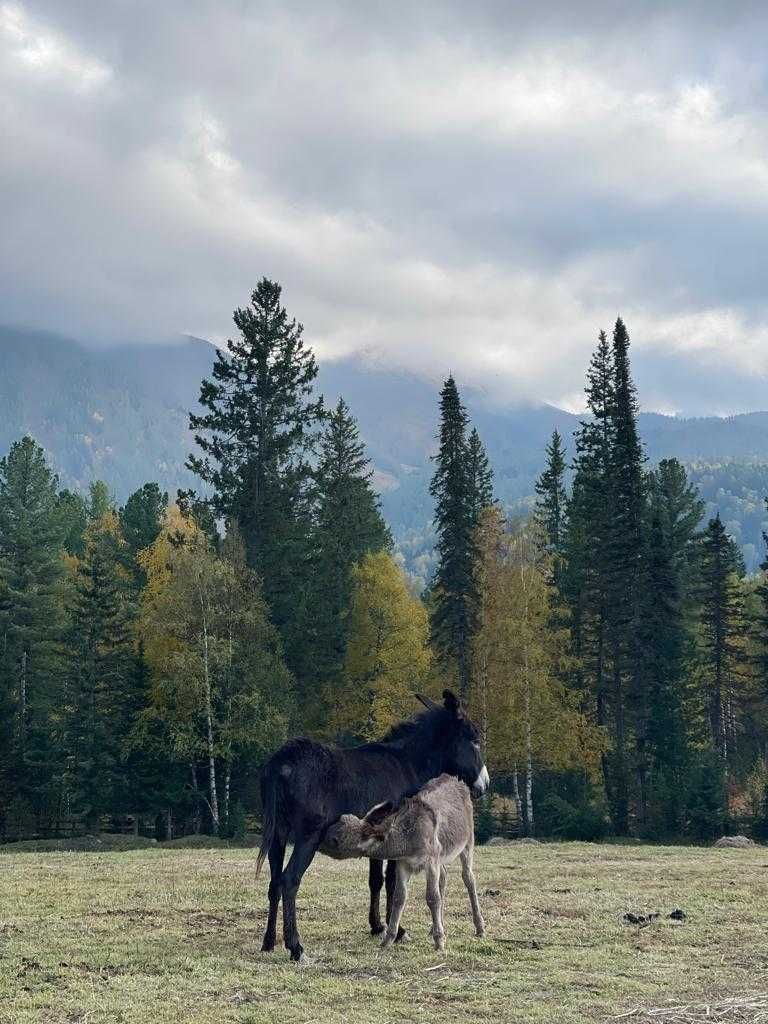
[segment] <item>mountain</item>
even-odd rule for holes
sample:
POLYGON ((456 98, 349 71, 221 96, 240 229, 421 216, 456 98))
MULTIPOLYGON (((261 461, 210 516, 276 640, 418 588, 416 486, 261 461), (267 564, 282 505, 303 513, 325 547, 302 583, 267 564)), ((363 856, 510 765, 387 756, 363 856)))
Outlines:
MULTIPOLYGON (((209 343, 195 338, 165 344, 91 348, 60 336, 0 327, 0 349, 4 371, 0 379, 0 452, 24 433, 31 433, 46 449, 63 485, 84 490, 93 478, 106 479, 119 501, 151 478, 172 492, 197 484, 183 465, 193 443, 187 427, 187 411, 196 405, 200 380, 210 373, 214 353, 209 343)), ((323 363, 319 386, 330 403, 343 393, 357 417, 375 468, 375 482, 382 496, 382 506, 411 572, 424 580, 429 573, 431 554, 431 503, 428 493, 440 378, 430 381, 357 358, 323 363)), ((768 411, 723 418, 711 417, 684 419, 646 413, 640 415, 640 428, 651 464, 671 455, 684 461, 707 502, 709 515, 718 508, 730 532, 742 546, 748 568, 754 571, 762 557, 761 531, 768 528, 763 499, 768 493, 768 411)), ((547 405, 505 408, 492 404, 480 390, 463 387, 462 392, 471 417, 481 433, 495 469, 497 494, 506 504, 521 512, 530 506, 533 483, 542 466, 544 448, 554 428, 559 430, 569 444, 579 417, 547 405)))

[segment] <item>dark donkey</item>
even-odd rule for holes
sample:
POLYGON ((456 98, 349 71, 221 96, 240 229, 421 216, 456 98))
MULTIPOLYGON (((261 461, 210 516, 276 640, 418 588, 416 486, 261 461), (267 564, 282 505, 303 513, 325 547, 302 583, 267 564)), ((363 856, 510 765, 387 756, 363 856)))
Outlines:
MULTIPOLYGON (((294 961, 300 961, 303 951, 296 922, 296 896, 303 876, 321 845, 326 828, 343 814, 365 815, 372 805, 388 801, 398 802, 444 772, 459 778, 480 795, 488 786, 488 773, 482 761, 478 731, 461 708, 453 692, 445 690, 443 707, 419 696, 428 710, 392 729, 383 740, 348 749, 333 749, 306 739, 289 740, 266 764, 261 779, 264 822, 262 842, 257 865, 257 879, 266 856, 270 863, 269 912, 262 951, 274 950, 279 902, 283 899, 284 943, 294 961), (288 842, 295 844, 287 866, 283 869, 285 849, 288 842)), ((369 922, 374 935, 383 931, 378 902, 383 880, 383 863, 372 860, 369 880, 371 895, 369 922)))

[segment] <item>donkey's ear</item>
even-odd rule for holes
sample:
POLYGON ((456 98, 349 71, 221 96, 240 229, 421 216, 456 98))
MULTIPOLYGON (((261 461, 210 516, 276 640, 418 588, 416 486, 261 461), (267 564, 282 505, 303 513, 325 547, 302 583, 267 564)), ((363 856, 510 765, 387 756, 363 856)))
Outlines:
POLYGON ((451 690, 445 689, 443 692, 444 704, 444 708, 449 712, 457 716, 459 715, 461 710, 460 707, 459 702, 455 695, 451 690))
POLYGON ((421 694, 415 694, 417 700, 425 706, 429 710, 435 710, 438 706, 432 699, 421 694))
POLYGON ((387 817, 391 815, 394 809, 394 805, 392 801, 387 801, 376 805, 370 809, 363 819, 368 825, 373 826, 377 825, 384 821, 387 817))

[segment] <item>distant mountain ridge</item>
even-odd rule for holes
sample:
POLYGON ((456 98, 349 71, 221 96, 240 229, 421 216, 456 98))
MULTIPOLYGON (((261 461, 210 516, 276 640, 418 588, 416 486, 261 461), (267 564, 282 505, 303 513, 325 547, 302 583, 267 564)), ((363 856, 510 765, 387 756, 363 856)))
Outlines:
MULTIPOLYGON (((93 349, 56 335, 0 327, 3 372, 0 376, 0 452, 24 433, 31 433, 47 451, 64 485, 83 490, 96 477, 106 480, 119 500, 151 478, 171 492, 198 482, 183 466, 193 443, 188 429, 187 412, 196 406, 201 378, 210 374, 214 351, 208 343, 195 338, 162 344, 93 349)), ((422 577, 428 571, 432 506, 427 492, 437 420, 437 386, 405 371, 384 368, 355 358, 321 364, 319 388, 330 402, 343 393, 358 420, 372 460, 383 508, 411 568, 422 577)), ((646 412, 640 415, 640 429, 651 463, 673 455, 686 462, 711 511, 719 507, 730 531, 743 546, 748 567, 753 570, 762 558, 761 530, 768 528, 762 497, 768 493, 768 411, 728 417, 681 419, 646 412)), ((488 450, 495 472, 498 498, 521 511, 530 504, 534 481, 541 470, 544 448, 553 430, 558 428, 570 449, 579 417, 548 405, 506 408, 491 405, 480 391, 462 386, 462 396, 488 450)))

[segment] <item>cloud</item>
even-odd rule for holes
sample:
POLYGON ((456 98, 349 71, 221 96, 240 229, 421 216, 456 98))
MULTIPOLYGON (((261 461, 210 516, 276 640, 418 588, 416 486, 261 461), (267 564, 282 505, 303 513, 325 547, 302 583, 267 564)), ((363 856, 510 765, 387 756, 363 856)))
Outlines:
POLYGON ((505 4, 393 3, 378 11, 357 3, 180 3, 115 5, 32 1, 0 5, 0 131, 13 142, 0 153, 0 297, 4 319, 100 341, 160 339, 181 331, 222 340, 230 332, 230 316, 262 274, 281 280, 288 310, 305 322, 309 339, 325 359, 358 350, 437 378, 449 369, 499 400, 538 399, 575 407, 595 335, 621 312, 630 327, 645 406, 701 412, 714 395, 723 411, 765 405, 753 383, 768 376, 768 303, 760 270, 767 258, 768 120, 762 46, 768 15, 759 4, 738 4, 725 15, 719 4, 642 5, 642 11, 607 17, 605 4, 549 4, 528 13, 505 4))

